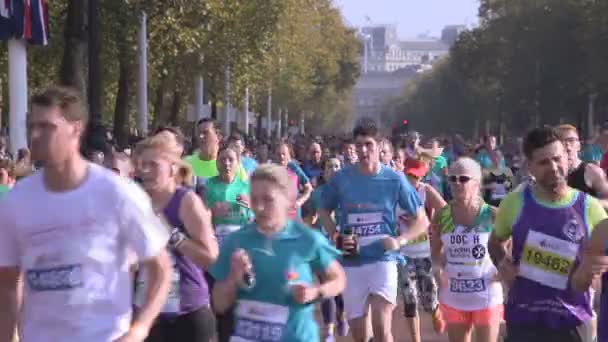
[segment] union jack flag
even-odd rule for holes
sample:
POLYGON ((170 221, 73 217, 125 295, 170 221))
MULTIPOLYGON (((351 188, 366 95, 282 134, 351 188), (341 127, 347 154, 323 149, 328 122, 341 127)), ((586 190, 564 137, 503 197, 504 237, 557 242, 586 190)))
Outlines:
POLYGON ((46 0, 0 0, 0 40, 6 40, 11 38, 26 39, 30 44, 43 45, 47 45, 49 37, 48 5, 46 0))

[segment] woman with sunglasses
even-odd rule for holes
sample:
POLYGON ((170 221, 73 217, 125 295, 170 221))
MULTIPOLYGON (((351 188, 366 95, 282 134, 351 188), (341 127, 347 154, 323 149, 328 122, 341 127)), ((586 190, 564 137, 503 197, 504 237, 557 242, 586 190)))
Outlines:
MULTIPOLYGON (((304 206, 302 211, 303 215, 303 221, 312 227, 319 228, 326 236, 327 234, 318 219, 317 211, 320 207, 322 195, 327 183, 338 171, 342 169, 342 162, 337 158, 330 158, 325 161, 323 169, 323 174, 321 178, 320 186, 314 190, 309 201, 304 206)), ((348 328, 346 316, 344 310, 344 304, 341 295, 324 300, 321 304, 322 317, 325 328, 321 335, 325 337, 325 341, 333 341, 336 328, 339 336, 346 336, 348 328)), ((340 215, 335 215, 336 219, 340 215)))
MULTIPOLYGON (((445 328, 445 324, 441 317, 438 300, 437 286, 432 273, 431 250, 428 231, 408 242, 401 249, 401 254, 407 258, 407 264, 399 266, 400 280, 400 287, 404 302, 404 313, 411 337, 414 342, 422 341, 421 337, 420 318, 418 314, 419 307, 423 308, 425 312, 431 314, 435 330, 442 333, 445 328)), ((421 181, 424 176, 429 172, 429 163, 422 160, 410 158, 405 161, 403 171, 411 184, 416 190, 422 203, 425 207, 428 216, 431 220, 433 215, 447 205, 439 193, 431 186, 421 181)), ((398 209, 399 220, 398 227, 401 232, 408 230, 408 219, 403 210, 398 209)))
POLYGON ((344 289, 345 283, 344 271, 337 260, 339 253, 322 235, 299 222, 289 219, 289 213, 293 206, 293 186, 286 169, 277 165, 265 164, 258 167, 251 176, 251 206, 255 214, 255 221, 227 237, 223 244, 217 263, 211 267, 210 272, 217 282, 213 289, 214 310, 221 314, 235 306, 235 327, 231 341, 251 342, 261 341, 319 342, 319 332, 314 316, 315 302, 336 296, 344 289), (320 279, 320 283, 315 282, 315 275, 320 279))
MULTIPOLYGON (((181 177, 185 174, 191 174, 190 168, 181 159, 180 151, 177 145, 160 136, 153 136, 139 143, 136 148, 137 172, 157 214, 165 218, 171 228, 168 247, 173 263, 173 271, 171 289, 167 300, 148 337, 146 342, 179 341, 211 341, 215 334, 215 319, 210 307, 208 286, 203 271, 216 261, 218 249, 211 222, 211 215, 201 200, 194 192, 180 184, 181 177)), ((135 306, 140 307, 145 301, 146 285, 139 276, 136 282, 135 306)))
POLYGON ((439 286, 439 299, 442 315, 446 322, 448 334, 451 342, 471 342, 472 329, 475 329, 476 342, 497 342, 503 309, 503 288, 497 276, 497 270, 487 252, 489 238, 493 228, 496 209, 485 203, 481 197, 482 170, 479 164, 471 158, 460 158, 451 165, 448 172, 448 180, 454 200, 436 214, 431 228, 432 234, 431 244, 432 250, 433 270, 439 286))

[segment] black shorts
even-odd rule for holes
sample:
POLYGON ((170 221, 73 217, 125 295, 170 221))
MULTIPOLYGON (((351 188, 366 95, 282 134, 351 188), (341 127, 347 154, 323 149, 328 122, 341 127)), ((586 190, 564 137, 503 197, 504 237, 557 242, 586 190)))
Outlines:
POLYGON ((149 335, 146 339, 145 342, 171 342, 175 341, 186 342, 212 342, 216 334, 216 323, 214 314, 209 306, 205 306, 195 311, 175 317, 159 317, 154 324, 149 335))

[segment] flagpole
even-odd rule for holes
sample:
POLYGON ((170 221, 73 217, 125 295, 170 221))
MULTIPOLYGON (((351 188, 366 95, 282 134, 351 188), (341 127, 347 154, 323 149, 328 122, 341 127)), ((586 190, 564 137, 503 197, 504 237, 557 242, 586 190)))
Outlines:
POLYGON ((9 136, 11 153, 16 156, 19 149, 27 147, 27 143, 26 118, 28 110, 27 64, 27 52, 25 39, 8 39, 8 63, 9 69, 8 73, 9 93, 9 128, 10 132, 9 136))

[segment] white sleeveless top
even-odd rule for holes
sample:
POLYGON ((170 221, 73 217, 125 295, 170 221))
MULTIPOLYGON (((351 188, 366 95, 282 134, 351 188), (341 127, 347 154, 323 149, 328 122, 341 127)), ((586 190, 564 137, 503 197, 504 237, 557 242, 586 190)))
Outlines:
MULTIPOLYGON (((409 258, 415 259, 420 258, 430 258, 431 252, 429 237, 428 232, 426 232, 417 237, 417 238, 407 242, 405 246, 401 247, 401 254, 409 258)), ((424 208, 426 202, 426 195, 428 184, 421 183, 417 191, 419 197, 424 208)), ((397 222, 398 231, 401 233, 406 231, 410 228, 399 218, 397 222)), ((402 209, 398 207, 397 210, 397 217, 407 219, 407 213, 402 209)))
MULTIPOLYGON (((440 287, 439 296, 439 302, 460 310, 469 311, 483 310, 503 303, 503 291, 501 283, 496 280, 497 270, 490 258, 488 251, 488 242, 492 229, 492 215, 489 207, 485 206, 480 215, 478 226, 470 228, 459 225, 455 226, 451 220, 446 220, 441 233, 441 238, 446 258, 445 275, 447 279, 447 286, 440 287)), ((446 208, 449 212, 451 218, 451 210, 446 208)))

